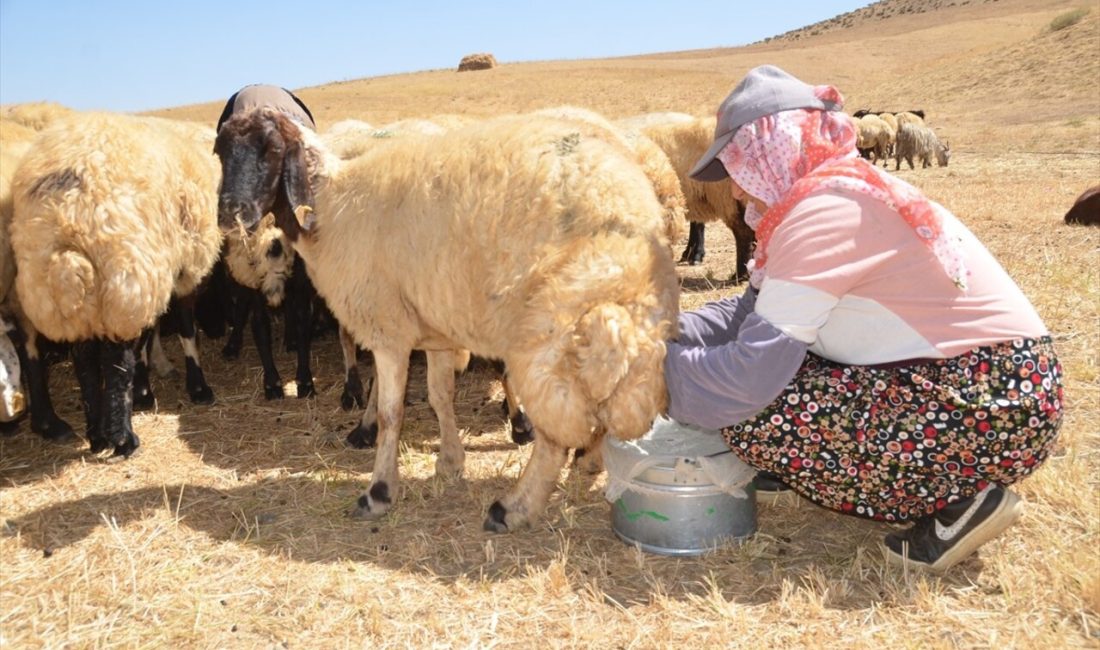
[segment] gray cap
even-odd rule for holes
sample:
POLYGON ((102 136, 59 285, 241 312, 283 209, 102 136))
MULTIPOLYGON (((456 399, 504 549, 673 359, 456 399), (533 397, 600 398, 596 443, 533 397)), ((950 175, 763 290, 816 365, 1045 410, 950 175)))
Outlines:
POLYGON ((714 142, 708 150, 700 159, 689 174, 691 178, 704 182, 721 181, 729 176, 717 156, 732 139, 738 128, 761 117, 787 110, 809 108, 832 111, 842 109, 839 103, 819 98, 814 91, 814 87, 792 76, 774 65, 762 65, 750 70, 719 107, 714 142))

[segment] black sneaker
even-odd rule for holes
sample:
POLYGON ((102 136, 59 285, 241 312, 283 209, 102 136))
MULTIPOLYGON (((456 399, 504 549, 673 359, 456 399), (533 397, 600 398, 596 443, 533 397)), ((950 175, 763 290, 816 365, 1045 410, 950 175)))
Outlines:
POLYGON ((754 486, 758 502, 762 502, 769 505, 774 505, 786 495, 793 494, 792 490, 782 479, 778 474, 762 471, 758 471, 751 484, 754 486))
POLYGON ((983 544, 1003 532, 1017 520, 1022 510, 1022 501, 1012 492, 994 484, 990 484, 972 498, 952 504, 931 515, 919 520, 910 528, 901 532, 888 534, 885 539, 887 562, 900 566, 908 566, 941 574, 973 553, 983 544))

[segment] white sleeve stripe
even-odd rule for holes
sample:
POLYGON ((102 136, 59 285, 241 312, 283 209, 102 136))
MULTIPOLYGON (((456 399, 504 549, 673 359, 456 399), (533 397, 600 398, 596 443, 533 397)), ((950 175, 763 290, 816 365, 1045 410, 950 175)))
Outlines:
POLYGON ((801 284, 765 277, 755 304, 755 312, 785 334, 796 340, 812 345, 817 339, 819 329, 825 324, 831 311, 838 304, 838 299, 829 293, 801 284))

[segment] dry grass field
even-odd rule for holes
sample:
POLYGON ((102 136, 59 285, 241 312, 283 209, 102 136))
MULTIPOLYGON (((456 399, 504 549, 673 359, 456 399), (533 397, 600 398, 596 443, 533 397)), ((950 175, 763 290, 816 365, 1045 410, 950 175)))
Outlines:
MULTIPOLYGON (((1100 648, 1100 229, 1064 226, 1060 218, 1077 194, 1100 181, 1100 2, 1051 0, 890 0, 826 26, 747 47, 600 60, 511 64, 480 72, 437 71, 336 83, 300 91, 322 126, 349 116, 380 124, 400 118, 452 114, 478 116, 565 103, 590 107, 614 117, 667 109, 708 115, 749 66, 772 61, 813 82, 835 82, 848 97, 848 108, 921 109, 955 151, 949 167, 898 172, 957 213, 990 248, 1037 306, 1055 338, 1066 372, 1067 413, 1057 453, 1018 489, 1028 504, 1021 522, 941 579, 886 567, 879 546, 889 526, 837 515, 796 500, 760 508, 759 532, 749 543, 688 560, 642 554, 614 537, 602 491, 605 477, 564 473, 545 518, 529 529, 498 537, 480 529, 486 508, 514 483, 530 449, 513 446, 500 411, 501 388, 492 372, 475 367, 458 379, 456 412, 467 450, 465 478, 451 482, 433 477, 438 428, 426 398, 423 361, 412 365, 400 462, 404 488, 391 515, 372 523, 344 516, 368 481, 374 453, 342 446, 356 416, 339 410, 341 359, 334 335, 317 342, 314 366, 318 397, 264 402, 258 357, 248 342, 238 363, 219 359, 220 341, 205 341, 204 364, 218 402, 210 408, 189 404, 180 378, 156 381, 158 411, 134 416, 144 451, 128 462, 110 464, 88 455, 82 445, 50 446, 24 430, 0 444, 0 648, 157 647, 241 648, 532 647, 660 648, 673 647, 1100 648), (1080 6, 1091 9, 1077 24, 1051 32, 1051 21, 1080 6)), ((705 265, 681 268, 685 310, 741 289, 728 282, 735 254, 730 234, 712 226, 705 265)), ((52 394, 63 418, 82 422, 71 366, 53 366, 52 394)), ((221 102, 169 109, 158 114, 213 123, 221 102)), ((284 377, 293 377, 292 355, 277 358, 284 377)), ((182 369, 182 352, 169 340, 168 353, 182 369)))

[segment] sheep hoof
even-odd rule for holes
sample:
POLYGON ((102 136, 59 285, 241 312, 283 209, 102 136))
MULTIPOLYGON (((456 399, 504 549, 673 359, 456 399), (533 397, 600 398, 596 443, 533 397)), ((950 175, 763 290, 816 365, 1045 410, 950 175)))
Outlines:
POLYGON ((350 411, 354 408, 363 408, 364 406, 363 398, 361 393, 356 395, 346 389, 341 396, 340 404, 343 411, 350 411))
POLYGON ((111 444, 104 438, 95 433, 89 432, 89 450, 93 455, 97 455, 110 448, 111 448, 111 444))
POLYGON ((266 400, 270 400, 283 399, 284 395, 283 389, 281 385, 276 385, 272 386, 264 386, 264 396, 266 400))
POLYGON ((454 458, 448 457, 441 453, 436 459, 435 476, 449 479, 454 478, 458 478, 462 476, 464 468, 464 455, 454 458))
POLYGON ((510 530, 506 522, 507 511, 498 499, 489 507, 488 515, 483 524, 483 529, 488 532, 499 533, 505 533, 510 530))
POLYGON ((705 256, 705 252, 697 250, 692 253, 688 263, 692 266, 702 264, 705 256))
POLYGON ((297 397, 300 399, 304 398, 315 397, 316 393, 314 383, 311 381, 303 383, 300 380, 297 385, 297 397))
POLYGON ((378 429, 377 423, 372 423, 368 426, 358 425, 350 432, 346 438, 346 444, 350 447, 357 449, 365 449, 372 448, 376 445, 378 429))
POLYGON ((193 404, 209 405, 214 403, 214 395, 212 389, 208 386, 204 385, 189 391, 189 395, 190 399, 193 404))
POLYGON ((226 360, 235 360, 239 358, 241 349, 239 345, 235 345, 227 344, 222 348, 221 353, 222 358, 226 360))
POLYGON ((533 426, 524 412, 520 411, 511 420, 511 437, 514 443, 521 446, 531 443, 534 439, 534 433, 533 426))
POLYGON ((388 511, 391 501, 387 484, 383 481, 372 485, 368 492, 360 496, 357 502, 357 507, 349 513, 350 517, 356 519, 375 519, 380 517, 388 511))
POLYGON ((18 418, 17 420, 4 422, 0 422, 0 436, 5 437, 9 437, 14 435, 18 432, 20 420, 18 418))
POLYGON ((134 410, 139 411, 143 411, 152 410, 155 405, 155 395, 147 388, 139 390, 135 390, 133 396, 133 401, 132 405, 134 410))
POLYGON ((73 430, 66 422, 55 415, 54 415, 44 424, 35 425, 32 421, 32 431, 40 434, 45 440, 55 443, 69 443, 77 438, 76 434, 73 430))
POLYGON ((110 458, 108 458, 108 462, 116 462, 131 458, 138 453, 140 445, 140 441, 136 434, 130 432, 127 441, 122 444, 116 446, 110 458))

